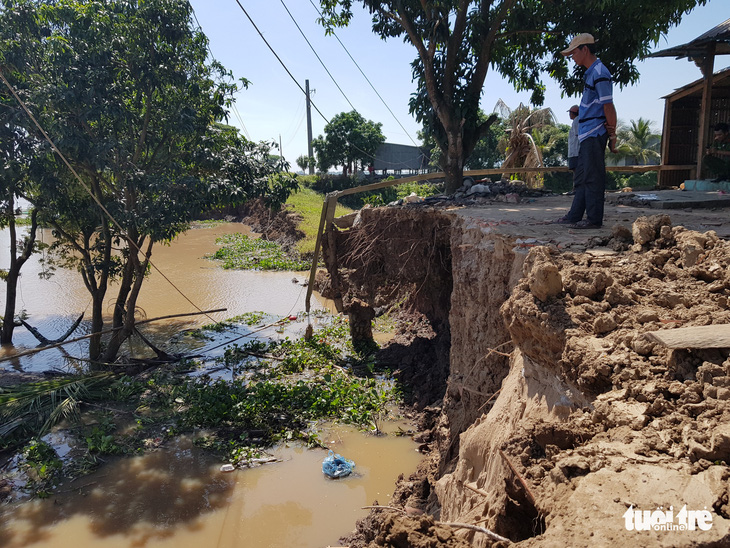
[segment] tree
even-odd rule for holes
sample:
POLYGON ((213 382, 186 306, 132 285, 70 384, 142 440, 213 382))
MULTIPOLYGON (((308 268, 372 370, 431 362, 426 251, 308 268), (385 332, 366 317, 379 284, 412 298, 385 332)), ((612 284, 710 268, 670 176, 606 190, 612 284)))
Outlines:
POLYGON ((324 129, 325 137, 321 136, 313 140, 313 146, 315 150, 319 170, 325 172, 331 167, 339 165, 343 167, 343 175, 354 172, 357 168, 357 163, 360 162, 360 167, 373 162, 378 146, 385 142, 385 138, 381 130, 382 124, 367 120, 355 111, 335 115, 331 121, 326 124, 324 129))
MULTIPOLYGON (((503 120, 499 119, 497 123, 493 123, 486 131, 484 135, 479 139, 470 155, 465 160, 464 169, 469 170, 491 169, 504 160, 504 154, 499 148, 499 144, 505 134, 505 130, 503 120)), ((430 150, 429 159, 429 165, 437 170, 442 163, 442 155, 440 147, 437 145, 433 135, 428 134, 428 128, 424 128, 424 130, 419 132, 419 137, 423 142, 425 147, 430 150)), ((483 122, 489 118, 480 108, 478 112, 479 119, 483 122)))
POLYGON ((653 132, 653 122, 639 117, 638 121, 631 120, 629 127, 621 123, 617 132, 618 140, 617 146, 618 150, 618 159, 625 159, 633 164, 644 165, 660 158, 659 148, 661 140, 661 136, 653 132))
POLYGON ((305 173, 309 165, 309 157, 304 155, 299 155, 301 156, 297 157, 296 162, 297 166, 305 173))
MULTIPOLYGON (((707 0, 649 0, 639 3, 628 0, 566 0, 558 1, 524 0, 452 0, 448 1, 418 0, 360 1, 372 16, 372 30, 383 39, 401 38, 415 46, 418 56, 412 65, 417 88, 410 102, 410 112, 433 133, 442 152, 447 191, 454 192, 461 184, 464 163, 479 140, 496 120, 496 115, 481 122, 477 115, 483 87, 490 67, 509 80, 517 90, 532 90, 531 103, 538 106, 544 102, 544 74, 557 79, 566 95, 576 95, 581 91, 583 70, 577 67, 572 69, 559 52, 565 48, 572 36, 584 32, 591 32, 601 45, 600 58, 612 72, 615 83, 626 84, 637 81, 639 76, 634 60, 645 57, 671 26, 678 24, 682 16, 696 6, 705 4, 707 0)), ((334 27, 347 25, 352 17, 353 0, 320 0, 323 14, 320 21, 329 33, 334 27)))
POLYGON ((12 109, 7 108, 8 94, 0 93, 0 167, 0 229, 8 228, 10 240, 8 271, 0 271, 0 275, 6 283, 6 293, 5 306, 0 333, 0 344, 11 344, 14 330, 17 293, 17 285, 21 270, 36 248, 36 236, 38 225, 38 209, 31 210, 29 230, 21 237, 18 232, 16 217, 20 212, 17 207, 18 199, 29 196, 31 183, 30 176, 30 156, 32 152, 32 142, 22 128, 13 123, 12 109))
MULTIPOLYGON (((55 156, 54 165, 37 181, 43 219, 53 227, 59 263, 78 268, 92 297, 92 337, 89 350, 91 359, 113 362, 123 341, 134 332, 137 301, 155 243, 170 240, 203 212, 222 204, 234 205, 260 195, 281 202, 296 185, 289 177, 270 177, 288 166, 271 162, 270 146, 253 144, 240 137, 234 128, 216 123, 225 118, 236 87, 229 73, 218 63, 207 64, 207 40, 192 22, 189 2, 177 0, 113 1, 78 1, 4 0, 0 17, 0 59, 23 100, 35 111, 37 118, 67 158, 73 173, 55 156), (112 315, 112 327, 117 328, 102 355, 101 336, 105 298, 111 279, 120 279, 112 315)), ((24 117, 24 130, 36 139, 38 149, 48 149, 37 127, 24 117)))

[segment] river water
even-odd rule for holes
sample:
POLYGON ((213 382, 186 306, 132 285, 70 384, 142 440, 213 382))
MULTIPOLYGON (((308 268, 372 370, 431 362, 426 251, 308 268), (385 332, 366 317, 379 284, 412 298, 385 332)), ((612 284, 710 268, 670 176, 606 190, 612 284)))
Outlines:
MULTIPOLYGON (((304 310, 306 289, 301 283, 308 279, 308 272, 264 272, 225 270, 204 256, 216 251, 215 238, 225 234, 247 231, 247 227, 235 222, 191 229, 168 246, 158 244, 153 251, 152 260, 157 269, 152 269, 140 292, 138 317, 150 318, 224 308, 226 312, 182 318, 149 324, 142 328, 145 335, 156 341, 164 341, 180 329, 208 324, 248 312, 260 310, 279 317, 295 315, 304 310)), ((26 321, 50 340, 62 336, 82 312, 86 312, 85 320, 90 320, 91 299, 77 271, 59 269, 47 280, 38 276, 45 271, 41 255, 34 255, 23 268, 18 288, 17 314, 25 310, 28 316, 26 321)), ((87 348, 86 341, 65 346, 63 350, 50 350, 9 362, 15 370, 40 371, 59 367, 65 363, 64 352, 71 356, 84 356, 87 348)), ((24 327, 15 329, 13 341, 14 348, 0 347, 0 357, 37 347, 38 342, 24 327)), ((7 268, 9 261, 9 232, 3 229, 0 233, 0 268, 7 268)), ((312 309, 331 309, 330 304, 315 293, 311 302, 312 309)), ((107 311, 111 312, 117 287, 112 285, 107 293, 107 311)), ((4 286, 0 286, 0 310, 4 310, 5 296, 4 286)), ((51 241, 50 231, 42 231, 40 239, 46 242, 51 241)), ((88 324, 83 324, 72 337, 88 332, 88 324)), ((0 367, 9 368, 8 362, 0 362, 0 367)))
MULTIPOLYGON (((7 505, 0 510, 0 545, 4 548, 39 547, 68 548, 119 547, 311 548, 338 544, 337 539, 353 529, 356 520, 368 513, 362 506, 388 503, 398 474, 412 474, 421 458, 412 439, 392 435, 394 430, 407 424, 383 424, 381 429, 391 435, 375 437, 346 427, 329 427, 320 437, 332 449, 357 463, 353 476, 335 481, 327 479, 320 469, 326 450, 309 450, 299 446, 282 446, 271 451, 281 462, 228 473, 220 472, 222 463, 182 438, 163 445, 159 450, 141 456, 111 460, 94 472, 58 489, 47 499, 7 505)), ((292 329, 302 331, 306 325, 299 314, 304 308, 306 273, 267 273, 225 270, 203 257, 213 252, 217 236, 243 230, 242 225, 224 224, 187 231, 169 246, 158 246, 153 252, 153 262, 200 310, 227 308, 226 312, 149 324, 145 334, 162 342, 181 329, 197 326, 252 311, 263 311, 278 317, 299 315, 292 329)), ((37 277, 44 269, 37 255, 25 265, 19 288, 18 308, 27 311, 29 323, 50 339, 61 335, 89 305, 90 298, 76 272, 58 270, 48 281, 37 277)), ((143 285, 139 305, 148 318, 196 311, 194 307, 154 269, 143 285)), ((0 363, 0 368, 27 371, 69 368, 68 356, 83 356, 86 350, 84 343, 73 343, 65 351, 53 350, 0 363)), ((23 327, 15 329, 14 346, 0 349, 0 357, 35 347, 37 342, 23 327)), ((8 233, 0 230, 0 268, 7 267, 8 233)), ((312 309, 330 309, 329 304, 314 294, 312 309)), ((109 310, 115 292, 109 291, 109 310)), ((4 289, 0 301, 4 307, 4 289)))

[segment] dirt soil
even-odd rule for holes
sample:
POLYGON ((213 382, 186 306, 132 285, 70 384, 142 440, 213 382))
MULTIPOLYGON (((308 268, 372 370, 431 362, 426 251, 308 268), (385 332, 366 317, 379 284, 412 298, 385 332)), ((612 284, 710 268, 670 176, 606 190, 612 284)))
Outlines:
MULTIPOLYGON (((380 546, 605 546, 620 542, 630 546, 730 546, 730 349, 687 340, 686 348, 668 348, 648 333, 689 327, 730 324, 730 248, 727 210, 682 209, 669 211, 607 204, 607 225, 599 231, 572 230, 545 222, 564 214, 569 198, 537 205, 531 202, 508 206, 484 202, 457 209, 413 207, 385 208, 364 214, 361 225, 335 235, 337 249, 351 249, 354 241, 364 242, 375 226, 388 226, 394 240, 415 240, 433 233, 423 227, 438 225, 442 243, 450 230, 450 244, 437 254, 451 257, 451 267, 441 266, 442 294, 434 282, 413 280, 409 291, 397 291, 398 268, 373 263, 355 264, 347 253, 337 253, 343 303, 354 293, 363 302, 385 308, 388 296, 421 318, 433 328, 432 356, 414 365, 421 373, 410 380, 428 379, 427 369, 442 364, 427 387, 414 387, 423 415, 416 439, 429 454, 415 475, 400 480, 388 509, 374 510, 342 544, 353 547, 380 546), (453 526, 461 523, 483 528, 510 540, 498 541, 485 532, 453 526), (412 292, 438 297, 424 309, 412 292), (449 349, 448 363, 434 356, 449 349), (434 393, 434 379, 446 379, 434 393), (371 286, 360 271, 377 281, 371 286)), ((402 269, 431 272, 429 253, 420 258, 398 250, 381 229, 378 242, 402 269)), ((397 344, 407 349, 409 326, 404 325, 397 344)), ((421 347, 416 356, 430 355, 421 347)))
POLYGON ((304 237, 304 233, 298 228, 298 224, 302 217, 292 211, 290 207, 285 204, 277 211, 272 210, 260 199, 254 199, 235 209, 218 212, 222 217, 248 225, 255 232, 260 234, 262 238, 279 243, 289 252, 293 251, 296 243, 304 237))

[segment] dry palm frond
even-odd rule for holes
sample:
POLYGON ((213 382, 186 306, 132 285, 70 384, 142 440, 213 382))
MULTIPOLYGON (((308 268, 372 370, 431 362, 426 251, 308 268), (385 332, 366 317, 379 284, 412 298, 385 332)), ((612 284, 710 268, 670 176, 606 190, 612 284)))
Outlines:
MULTIPOLYGON (((533 109, 521 103, 516 109, 512 110, 500 99, 494 110, 507 114, 506 118, 511 126, 506 131, 506 139, 501 148, 506 152, 506 158, 501 167, 509 168, 528 167, 532 168, 543 167, 542 153, 532 136, 532 132, 549 125, 555 125, 556 119, 551 108, 533 109)), ((540 175, 533 173, 519 174, 529 187, 539 187, 543 179, 540 175)))
POLYGON ((105 390, 119 374, 104 372, 89 375, 44 381, 0 389, 0 435, 4 436, 19 429, 30 431, 39 436, 44 434, 57 423, 65 419, 79 419, 79 405, 84 401, 96 400, 102 397, 105 390))

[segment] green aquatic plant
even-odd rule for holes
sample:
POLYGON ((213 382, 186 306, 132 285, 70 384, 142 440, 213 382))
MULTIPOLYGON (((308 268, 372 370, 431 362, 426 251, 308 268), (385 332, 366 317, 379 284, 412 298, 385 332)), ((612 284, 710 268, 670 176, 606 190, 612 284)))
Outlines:
POLYGON ((279 244, 267 240, 251 238, 243 234, 237 233, 222 236, 215 241, 222 247, 212 255, 213 259, 222 261, 223 268, 230 269, 255 270, 300 271, 310 269, 310 263, 289 257, 279 244))

